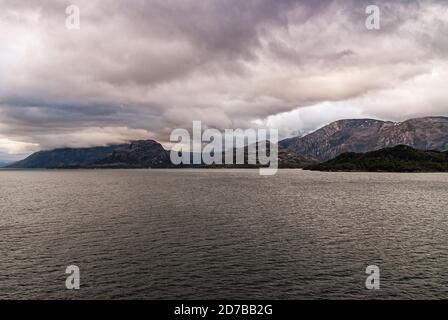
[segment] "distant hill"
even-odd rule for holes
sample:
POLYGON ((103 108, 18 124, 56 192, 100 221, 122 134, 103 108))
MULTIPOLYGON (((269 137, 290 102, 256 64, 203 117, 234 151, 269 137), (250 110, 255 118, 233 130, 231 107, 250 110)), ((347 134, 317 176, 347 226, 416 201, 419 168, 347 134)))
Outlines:
POLYGON ((363 153, 389 147, 400 145, 407 145, 417 149, 426 150, 436 150, 443 151, 448 150, 448 117, 427 117, 423 118, 413 119, 398 123, 371 119, 360 119, 342 120, 334 122, 314 132, 303 137, 296 137, 284 140, 279 143, 281 147, 292 150, 306 158, 315 159, 319 161, 326 161, 332 159, 341 154, 348 152, 352 152, 363 153))
POLYGON ((46 151, 40 151, 33 154, 23 160, 14 163, 7 166, 9 168, 30 168, 34 169, 41 168, 53 168, 76 167, 81 167, 88 166, 105 157, 111 154, 115 148, 121 147, 119 145, 112 145, 114 146, 86 148, 65 148, 46 151))
POLYGON ((305 167, 305 170, 328 171, 348 171, 387 172, 448 172, 448 152, 418 150, 408 146, 400 145, 395 147, 383 149, 366 153, 345 153, 332 160, 322 163, 305 167))

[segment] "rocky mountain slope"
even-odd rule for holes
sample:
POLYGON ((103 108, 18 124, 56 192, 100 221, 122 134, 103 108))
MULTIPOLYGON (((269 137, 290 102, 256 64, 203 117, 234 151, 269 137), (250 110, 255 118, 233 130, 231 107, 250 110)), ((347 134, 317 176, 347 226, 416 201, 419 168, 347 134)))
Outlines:
POLYGON ((346 152, 354 152, 361 153, 399 145, 407 145, 417 149, 426 150, 437 150, 441 151, 448 150, 448 117, 427 117, 423 118, 413 119, 399 123, 369 119, 362 119, 342 120, 334 122, 306 136, 287 139, 280 142, 280 146, 284 148, 290 149, 303 156, 320 161, 326 161, 346 152))
POLYGON ((331 171, 348 171, 387 172, 448 172, 448 152, 418 150, 404 145, 400 145, 391 148, 387 148, 366 153, 345 153, 329 161, 322 163, 305 167, 306 170, 331 171))

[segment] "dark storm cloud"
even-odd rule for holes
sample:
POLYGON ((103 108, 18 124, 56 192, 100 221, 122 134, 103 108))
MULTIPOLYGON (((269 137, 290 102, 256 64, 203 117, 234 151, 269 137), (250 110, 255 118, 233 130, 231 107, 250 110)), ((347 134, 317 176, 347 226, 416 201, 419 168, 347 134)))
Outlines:
MULTIPOLYGON (((416 104, 430 103, 432 112, 446 113, 448 98, 435 89, 447 73, 446 57, 448 52, 448 13, 444 1, 374 1, 381 9, 381 30, 369 31, 365 28, 365 9, 372 1, 210 0, 144 0, 76 1, 81 10, 81 30, 70 31, 65 28, 65 9, 69 1, 50 0, 44 1, 0 0, 0 143, 0 150, 19 144, 18 150, 26 149, 30 144, 35 148, 48 148, 57 146, 108 143, 149 136, 165 142, 172 128, 190 126, 192 120, 202 120, 206 125, 221 128, 254 126, 254 119, 262 122, 297 108, 328 103, 341 104, 360 114, 399 119, 403 115, 419 115, 424 107, 416 104), (427 99, 415 99, 416 91, 427 99)), ((315 113, 311 123, 327 120, 315 113)))

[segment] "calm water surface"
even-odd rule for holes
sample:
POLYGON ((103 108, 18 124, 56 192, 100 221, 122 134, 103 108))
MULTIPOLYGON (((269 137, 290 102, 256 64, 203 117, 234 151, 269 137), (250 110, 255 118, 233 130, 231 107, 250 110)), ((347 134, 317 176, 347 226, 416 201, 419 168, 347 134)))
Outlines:
POLYGON ((0 171, 0 298, 81 299, 128 298, 151 299, 230 299, 407 298, 448 298, 448 174, 322 173, 297 170, 283 170, 273 177, 260 177, 257 170, 76 170, 72 171, 0 171), (65 290, 65 268, 73 263, 81 268, 81 291, 65 290), (378 265, 381 269, 381 289, 376 291, 365 290, 365 270, 368 265, 378 265))

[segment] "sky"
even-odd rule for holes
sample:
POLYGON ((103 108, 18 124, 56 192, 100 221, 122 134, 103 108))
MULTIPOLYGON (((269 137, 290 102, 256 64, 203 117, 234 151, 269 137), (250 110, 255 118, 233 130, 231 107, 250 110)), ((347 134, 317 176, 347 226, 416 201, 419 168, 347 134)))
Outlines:
POLYGON ((205 127, 222 129, 267 127, 278 128, 282 137, 307 133, 335 120, 349 118, 373 118, 396 121, 423 116, 448 115, 448 2, 440 0, 377 1, 350 0, 134 0, 0 0, 0 160, 19 159, 34 151, 63 147, 84 147, 120 143, 137 139, 154 139, 169 147, 169 134, 176 128, 191 128, 193 120, 200 120, 205 127), (372 3, 380 9, 380 29, 370 30, 366 26, 366 7, 372 3), (80 29, 66 28, 68 5, 76 5, 80 11, 80 29))

